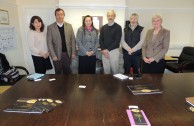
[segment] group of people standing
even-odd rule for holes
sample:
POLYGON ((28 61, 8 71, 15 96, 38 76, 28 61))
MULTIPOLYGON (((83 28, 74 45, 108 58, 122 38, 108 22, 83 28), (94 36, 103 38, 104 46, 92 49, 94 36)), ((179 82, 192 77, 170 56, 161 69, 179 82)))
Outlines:
POLYGON ((46 73, 46 70, 52 69, 52 66, 49 57, 50 56, 53 62, 56 74, 71 74, 71 69, 70 67, 72 58, 73 60, 76 56, 76 42, 78 47, 78 74, 95 74, 96 68, 96 54, 98 47, 101 49, 102 55, 102 60, 104 72, 106 74, 115 74, 119 73, 119 60, 120 51, 119 49, 121 44, 123 48, 124 70, 125 74, 129 74, 132 67, 134 74, 145 73, 164 73, 164 57, 169 48, 170 34, 169 30, 163 28, 161 24, 162 24, 162 17, 159 15, 154 15, 152 19, 153 29, 149 30, 146 35, 146 29, 138 24, 138 16, 135 12, 130 16, 130 20, 128 24, 124 27, 124 41, 121 42, 122 33, 122 29, 120 25, 115 22, 116 14, 114 10, 107 11, 107 17, 108 23, 103 26, 99 32, 93 25, 93 20, 92 16, 88 15, 84 16, 82 26, 78 29, 76 38, 73 31, 72 25, 64 21, 65 13, 63 9, 57 8, 55 11, 56 22, 55 22, 47 27, 47 33, 44 29, 44 24, 42 20, 39 16, 32 16, 30 23, 30 30, 28 33, 28 37, 29 47, 32 57, 36 73, 46 73), (141 63, 143 65, 141 72, 140 69, 141 63))

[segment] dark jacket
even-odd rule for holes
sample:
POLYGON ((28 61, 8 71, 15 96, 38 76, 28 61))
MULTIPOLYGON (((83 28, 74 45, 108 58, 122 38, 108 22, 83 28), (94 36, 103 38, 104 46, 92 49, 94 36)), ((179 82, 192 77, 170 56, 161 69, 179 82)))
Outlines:
POLYGON ((7 60, 5 55, 1 53, 0 54, 0 64, 1 62, 0 67, 2 67, 2 72, 6 72, 10 67, 9 62, 7 60))
MULTIPOLYGON (((141 33, 143 29, 143 27, 138 25, 137 26, 132 32, 132 30, 129 26, 125 28, 124 29, 124 35, 125 41, 129 46, 129 47, 133 48, 137 43, 138 45, 138 43, 140 40, 141 33)), ((141 49, 133 53, 133 55, 141 55, 141 49)), ((126 54, 128 54, 128 52, 124 49, 123 48, 123 53, 126 54)))

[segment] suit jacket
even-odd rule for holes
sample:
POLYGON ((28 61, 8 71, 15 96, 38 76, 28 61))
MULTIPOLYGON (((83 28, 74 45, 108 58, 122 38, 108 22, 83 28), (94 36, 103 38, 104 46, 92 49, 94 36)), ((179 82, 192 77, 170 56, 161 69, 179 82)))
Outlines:
POLYGON ((156 37, 153 41, 153 35, 154 29, 149 30, 147 33, 144 43, 142 47, 142 56, 145 57, 154 58, 155 61, 158 62, 162 59, 163 59, 169 48, 170 36, 170 31, 166 29, 163 28, 162 27, 156 36, 156 37))
MULTIPOLYGON (((51 58, 56 57, 60 60, 61 59, 62 51, 62 42, 60 33, 56 22, 52 24, 47 27, 47 42, 49 53, 51 57, 51 58)), ((64 22, 64 30, 66 42, 67 52, 70 58, 72 57, 72 53, 74 56, 76 53, 76 44, 75 37, 72 26, 70 26, 72 25, 66 22, 64 22)))

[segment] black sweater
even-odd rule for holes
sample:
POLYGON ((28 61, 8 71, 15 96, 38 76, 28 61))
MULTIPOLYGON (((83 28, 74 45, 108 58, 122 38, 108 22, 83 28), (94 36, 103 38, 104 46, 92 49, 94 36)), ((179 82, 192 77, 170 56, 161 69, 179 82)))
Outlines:
POLYGON ((108 26, 108 24, 104 25, 101 29, 100 34, 99 42, 101 50, 108 49, 110 51, 114 49, 119 48, 121 39, 122 31, 121 26, 116 23, 115 22, 112 26, 108 26))
POLYGON ((62 52, 67 52, 66 43, 66 41, 64 29, 64 25, 61 27, 58 26, 59 31, 61 36, 62 44, 62 52))

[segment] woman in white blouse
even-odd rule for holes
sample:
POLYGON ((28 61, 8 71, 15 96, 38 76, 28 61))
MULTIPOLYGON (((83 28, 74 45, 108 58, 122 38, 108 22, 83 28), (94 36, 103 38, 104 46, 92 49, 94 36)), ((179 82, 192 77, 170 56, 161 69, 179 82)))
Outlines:
POLYGON ((45 74, 47 69, 52 69, 52 66, 49 58, 49 54, 47 45, 46 40, 46 33, 42 31, 44 31, 44 24, 42 20, 39 16, 33 16, 31 19, 29 29, 30 27, 30 31, 28 33, 28 37, 29 47, 32 57, 36 73, 41 73, 45 74))

